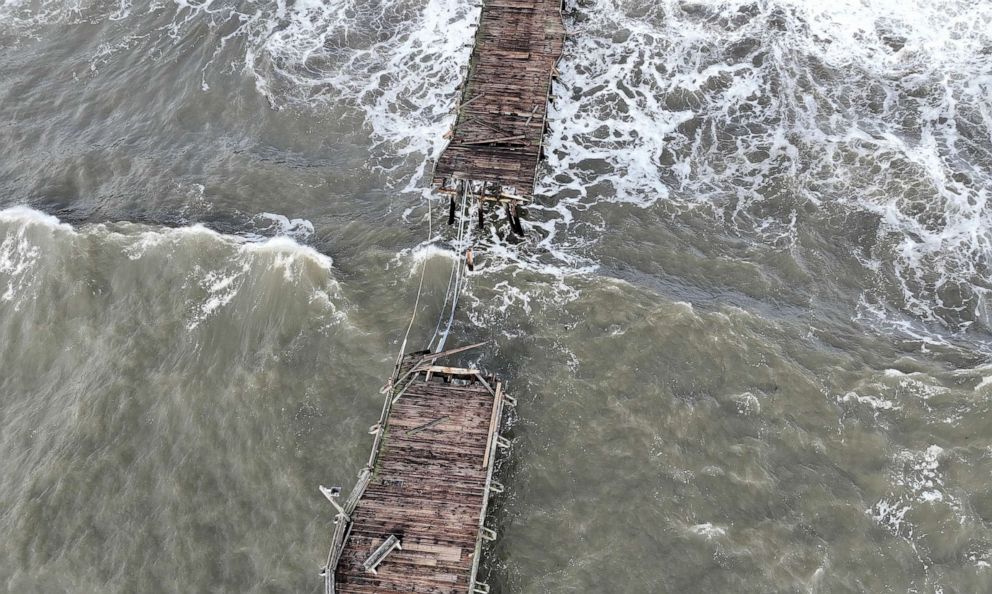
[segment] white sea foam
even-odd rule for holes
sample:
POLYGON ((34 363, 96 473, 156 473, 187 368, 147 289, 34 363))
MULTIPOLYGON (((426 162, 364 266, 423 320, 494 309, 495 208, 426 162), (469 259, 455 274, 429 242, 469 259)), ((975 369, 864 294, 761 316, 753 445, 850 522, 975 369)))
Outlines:
POLYGON ((375 166, 391 168, 398 158, 414 155, 419 166, 415 174, 402 182, 406 189, 415 189, 426 172, 426 158, 437 154, 444 143, 443 134, 453 121, 452 109, 463 69, 467 63, 481 5, 460 0, 399 0, 372 3, 359 0, 213 0, 206 2, 167 0, 154 3, 147 11, 134 11, 130 0, 107 3, 54 0, 1 0, 0 5, 0 30, 31 35, 45 25, 117 21, 127 33, 99 46, 90 59, 90 71, 99 71, 118 54, 132 49, 136 41, 144 38, 151 47, 185 43, 194 35, 201 44, 203 26, 213 33, 201 71, 201 89, 208 93, 215 77, 247 76, 254 80, 256 89, 275 108, 298 106, 310 109, 348 105, 361 111, 377 145, 375 166), (168 23, 155 30, 147 30, 148 13, 159 15, 168 23))
MULTIPOLYGON (((173 243, 188 235, 203 235, 222 249, 226 259, 212 264, 210 268, 200 265, 191 270, 187 280, 187 287, 198 286, 203 295, 190 301, 191 312, 187 327, 192 330, 233 301, 249 283, 255 283, 265 270, 275 270, 281 272, 282 281, 291 285, 306 283, 315 296, 309 301, 326 304, 330 316, 337 320, 344 319, 343 314, 335 305, 341 298, 338 285, 333 278, 333 259, 284 235, 263 239, 253 234, 246 236, 223 235, 199 225, 146 233, 137 243, 146 251, 150 245, 157 247, 164 243, 173 243), (322 279, 315 283, 313 279, 322 279)), ((125 248, 125 252, 132 260, 136 256, 125 248)))
POLYGON ((739 414, 747 416, 760 414, 761 410, 760 402, 757 396, 751 392, 744 392, 734 397, 734 401, 736 402, 737 408, 739 414))
POLYGON ((72 233, 73 229, 71 225, 62 222, 56 217, 25 206, 13 206, 0 211, 0 222, 21 224, 25 226, 36 225, 45 226, 53 230, 72 233))
MULTIPOLYGON (((581 5, 564 58, 549 121, 548 160, 538 189, 556 199, 530 207, 531 238, 512 250, 491 233, 479 239, 491 271, 508 265, 559 276, 596 270, 594 248, 599 234, 612 231, 594 215, 596 203, 607 202, 649 207, 663 201, 675 211, 706 211, 735 234, 774 248, 793 249, 805 218, 868 221, 868 237, 843 237, 838 241, 866 244, 854 252, 868 276, 857 317, 886 331, 922 341, 924 349, 946 340, 940 332, 990 326, 990 291, 992 152, 992 3, 912 0, 785 0, 690 3, 677 0, 602 0, 581 5)), ((349 106, 362 116, 374 139, 372 166, 402 173, 389 182, 409 192, 423 189, 428 159, 440 151, 480 7, 458 0, 403 0, 379 3, 344 0, 171 2, 151 6, 169 24, 154 33, 181 42, 204 26, 218 34, 202 72, 205 93, 216 76, 248 75, 273 106, 349 106)), ((0 18, 15 28, 80 21, 133 20, 139 16, 128 0, 106 3, 6 0, 0 4, 0 18)), ((97 51, 92 63, 99 68, 134 40, 126 37, 97 51)))
MULTIPOLYGON (((992 8, 970 4, 946 6, 923 2, 729 1, 707 4, 605 0, 581 7, 554 92, 558 99, 550 112, 547 162, 538 192, 556 196, 552 202, 531 205, 530 236, 522 246, 508 248, 492 229, 477 239, 484 257, 481 271, 523 268, 559 278, 596 271, 597 263, 589 254, 599 235, 610 230, 586 212, 602 201, 649 207, 661 200, 680 208, 707 210, 737 233, 776 247, 794 247, 802 210, 814 205, 818 216, 870 216, 879 222, 874 251, 860 260, 871 277, 858 314, 861 319, 936 346, 945 339, 926 325, 935 322, 961 331, 987 310, 982 268, 992 249, 987 208, 992 111, 988 107, 992 85, 986 28, 992 8)), ((439 147, 417 134, 438 134, 449 121, 435 113, 427 119, 436 125, 418 127, 426 112, 403 104, 403 97, 423 98, 402 88, 365 105, 377 136, 427 157, 439 147)), ((397 56, 415 55, 419 36, 397 45, 397 56)), ((413 78, 418 72, 391 58, 386 69, 413 78)), ((445 64, 457 65, 467 54, 448 46, 445 64)))
MULTIPOLYGON (((393 259, 392 265, 404 265, 408 259, 418 265, 433 259, 438 258, 454 262, 460 260, 460 253, 456 253, 458 246, 453 249, 432 241, 420 244, 412 248, 403 250, 396 255, 393 259)), ((410 267, 409 271, 411 276, 416 272, 416 267, 410 267)))
POLYGON ((844 396, 838 397, 838 402, 846 403, 853 402, 866 405, 876 411, 884 411, 899 410, 901 407, 894 402, 874 396, 866 395, 860 395, 854 392, 847 392, 844 396))
POLYGON ((691 526, 689 529, 692 533, 703 537, 709 540, 724 536, 726 533, 726 529, 708 522, 691 526))
POLYGON ((917 537, 915 524, 912 519, 912 513, 916 505, 945 505, 963 524, 966 519, 961 503, 948 487, 944 476, 940 469, 941 464, 947 457, 945 450, 938 445, 932 445, 921 451, 902 450, 894 458, 892 476, 892 492, 875 503, 867 512, 875 521, 895 534, 914 542, 917 537))
MULTIPOLYGON (((73 253, 75 241, 96 242, 116 247, 127 261, 155 258, 153 266, 170 265, 174 262, 187 266, 184 286, 179 289, 189 293, 187 327, 192 330, 230 305, 247 286, 258 287, 269 271, 278 272, 281 284, 312 293, 309 303, 320 305, 323 316, 332 321, 343 321, 345 317, 340 305, 344 301, 334 276, 332 258, 287 236, 265 238, 255 235, 237 236, 221 234, 202 225, 195 225, 173 228, 155 228, 127 223, 89 225, 76 229, 54 217, 26 207, 15 207, 0 211, 0 303, 11 302, 16 310, 33 298, 35 279, 43 272, 37 267, 66 265, 60 258, 62 252, 73 253)), ((307 227, 298 221, 290 224, 290 230, 307 227)))
MULTIPOLYGON (((992 249, 988 200, 992 179, 992 55, 989 51, 992 5, 979 3, 880 0, 824 2, 795 0, 702 3, 605 0, 582 7, 561 70, 560 99, 552 112, 548 174, 540 184, 545 193, 565 188, 565 207, 585 207, 603 200, 649 206, 661 200, 683 209, 705 209, 740 234, 773 246, 792 247, 796 239, 798 214, 815 206, 816 217, 869 217, 879 222, 872 250, 862 258, 865 268, 876 273, 863 298, 885 322, 898 310, 917 320, 962 330, 977 320, 988 325, 989 307, 986 268, 992 249)), ((886 330, 932 337, 931 328, 882 323, 886 330)), ((562 215, 555 223, 566 228, 571 223, 562 215)))
POLYGON ((40 241, 54 233, 74 234, 72 227, 47 214, 22 206, 17 206, 0 210, 0 230, 4 231, 0 239, 0 302, 12 302, 15 311, 20 309, 25 301, 33 295, 35 280, 34 270, 43 255, 40 241))
POLYGON ((32 284, 31 270, 41 254, 40 249, 29 240, 23 227, 12 233, 7 233, 0 244, 0 283, 0 301, 6 302, 13 301, 16 296, 26 291, 32 284))
POLYGON ((928 400, 934 397, 950 392, 950 388, 940 385, 935 385, 930 377, 923 374, 916 373, 912 374, 902 374, 895 370, 885 370, 888 377, 897 379, 897 384, 902 392, 923 400, 928 400), (894 372, 900 375, 890 375, 890 372, 894 372))
POLYGON ((900 534, 906 514, 911 510, 911 506, 906 504, 900 500, 892 501, 886 499, 882 499, 875 503, 869 511, 869 515, 878 523, 894 534, 900 534))
POLYGON ((10 31, 31 34, 37 26, 50 23, 74 23, 80 21, 85 2, 81 0, 42 0, 38 1, 24 0, 1 0, 0 5, 0 33, 10 31))
MULTIPOLYGON (((373 165, 389 170, 402 158, 413 155, 420 167, 403 184, 404 190, 416 190, 426 172, 426 157, 435 156, 443 145, 443 134, 453 120, 452 110, 463 66, 467 63, 480 6, 456 0, 432 0, 371 3, 354 0, 307 0, 296 2, 280 0, 275 3, 255 1, 220 7, 213 3, 193 5, 177 1, 177 15, 170 28, 177 37, 201 21, 208 20, 214 28, 233 23, 236 29, 223 38, 219 52, 230 39, 243 39, 242 71, 254 78, 256 88, 276 109, 293 104, 310 108, 347 104, 360 110, 376 144, 373 165)), ((204 89, 209 90, 208 63, 204 68, 204 89)))
POLYGON ((271 252, 274 256, 273 266, 282 270, 286 282, 295 283, 300 274, 304 273, 305 267, 309 262, 328 273, 332 272, 333 262, 331 258, 309 247, 301 245, 289 237, 274 237, 259 243, 253 243, 245 244, 241 249, 257 252, 271 252))
POLYGON ((274 230, 276 235, 292 237, 299 240, 306 240, 314 234, 314 226, 309 220, 303 219, 290 219, 286 216, 273 213, 260 213, 257 218, 271 223, 270 228, 274 230))

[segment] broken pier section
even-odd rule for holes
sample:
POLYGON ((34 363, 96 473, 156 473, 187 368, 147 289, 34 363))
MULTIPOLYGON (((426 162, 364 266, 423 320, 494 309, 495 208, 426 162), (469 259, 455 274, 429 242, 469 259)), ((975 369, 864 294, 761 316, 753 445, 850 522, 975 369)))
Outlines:
POLYGON ((449 143, 435 165, 433 183, 443 192, 455 192, 459 182, 481 182, 483 199, 532 198, 538 164, 541 156, 552 81, 565 42, 565 29, 562 17, 562 0, 485 0, 466 81, 449 143))
POLYGON ((484 526, 490 495, 503 489, 492 477, 497 450, 510 446, 499 434, 505 406, 514 404, 497 379, 474 369, 438 366, 437 359, 465 348, 440 354, 418 353, 405 357, 390 384, 379 423, 371 428, 375 439, 370 459, 349 499, 340 508, 324 575, 326 594, 382 594, 418 592, 484 594, 490 589, 476 580, 483 539, 495 539, 496 533, 484 526))

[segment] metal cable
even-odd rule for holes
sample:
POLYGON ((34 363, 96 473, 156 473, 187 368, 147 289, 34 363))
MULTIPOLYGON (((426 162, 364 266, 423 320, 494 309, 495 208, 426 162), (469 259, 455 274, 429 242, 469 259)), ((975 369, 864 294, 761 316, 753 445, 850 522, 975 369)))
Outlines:
MULTIPOLYGON (((454 319, 459 296, 464 284, 464 275, 463 270, 466 265, 465 259, 460 256, 461 245, 458 246, 457 272, 454 290, 452 294, 452 303, 449 317, 445 331, 441 336, 437 346, 435 352, 441 352, 450 333, 454 319)), ((471 220, 472 217, 464 217, 464 208, 470 192, 470 188, 468 183, 463 186, 462 205, 462 210, 463 220, 471 220)), ((464 240, 467 244, 471 237, 472 225, 469 223, 469 233, 467 237, 463 236, 459 238, 459 244, 464 240)))
MULTIPOLYGON (((446 287, 445 299, 442 305, 434 333, 427 346, 427 351, 432 351, 435 340, 437 340, 444 320, 444 314, 447 309, 448 303, 452 296, 452 287, 456 280, 456 274, 460 261, 457 256, 452 262, 451 271, 447 288, 446 287)), ((456 249, 462 238, 464 226, 464 216, 459 217, 459 228, 456 237, 456 249)), ((462 214, 463 214, 465 202, 463 195, 462 208, 462 214)))
MULTIPOLYGON (((422 268, 417 295, 410 321, 396 359, 393 374, 387 386, 390 388, 399 370, 400 364, 405 353, 407 342, 419 309, 419 305, 423 291, 424 282, 427 265, 427 260, 425 259, 422 268)), ((427 202, 428 212, 428 243, 432 237, 432 209, 429 198, 427 202)))

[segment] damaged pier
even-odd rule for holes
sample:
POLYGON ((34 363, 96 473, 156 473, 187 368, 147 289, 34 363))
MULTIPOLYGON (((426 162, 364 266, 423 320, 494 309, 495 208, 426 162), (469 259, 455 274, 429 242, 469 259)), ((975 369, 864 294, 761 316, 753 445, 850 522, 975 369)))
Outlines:
POLYGON ((379 423, 371 428, 375 439, 368 465, 360 474, 358 483, 344 506, 333 501, 337 494, 324 490, 339 511, 324 576, 326 594, 352 594, 428 592, 442 594, 485 594, 489 586, 476 580, 483 539, 494 540, 497 534, 484 526, 490 494, 501 492, 503 487, 492 479, 497 450, 510 446, 499 434, 504 406, 514 404, 497 379, 474 369, 438 366, 437 359, 472 348, 468 347, 439 354, 421 353, 406 356, 390 382, 379 423))
MULTIPOLYGON (((387 387, 381 418, 371 431, 376 436, 371 456, 347 502, 338 504, 339 489, 321 489, 338 511, 329 554, 322 573, 326 594, 396 594, 400 593, 487 594, 490 588, 477 579, 483 540, 495 540, 496 533, 484 525, 491 492, 500 493, 503 487, 493 480, 494 460, 498 450, 510 446, 499 434, 505 405, 514 405, 498 380, 475 369, 439 366, 437 360, 481 345, 439 353, 423 352, 405 356, 398 364, 387 387)), ((541 159, 551 87, 565 39, 561 0, 484 0, 475 44, 449 143, 434 166, 433 183, 439 192, 451 195, 449 224, 454 221, 458 194, 464 208, 469 198, 479 200, 480 226, 483 222, 483 203, 493 201, 504 204, 514 232, 523 235, 516 207, 532 199, 538 166, 541 159)), ((472 251, 466 250, 467 265, 471 267, 472 251)))
POLYGON ((562 54, 565 38, 561 0, 485 0, 469 68, 450 141, 435 165, 433 181, 440 191, 456 191, 457 182, 483 182, 483 198, 492 200, 525 199, 532 197, 538 164, 541 158, 552 80, 556 74, 556 65, 562 54))

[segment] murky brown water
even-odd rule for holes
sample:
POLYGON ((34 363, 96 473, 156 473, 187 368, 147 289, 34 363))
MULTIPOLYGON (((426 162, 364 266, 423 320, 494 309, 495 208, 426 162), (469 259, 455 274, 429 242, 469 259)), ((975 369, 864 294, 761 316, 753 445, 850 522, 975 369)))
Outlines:
MULTIPOLYGON (((472 229, 481 264, 464 289, 449 344, 491 339, 494 345, 475 362, 502 376, 519 401, 493 521, 500 535, 483 572, 499 592, 992 592, 989 280, 992 119, 992 3, 737 1, 703 3, 602 0, 570 5, 571 38, 554 109, 540 204, 530 209, 528 241, 512 247, 472 229)), ((431 339, 449 280, 454 232, 442 224, 446 205, 434 202, 433 237, 428 239, 423 167, 440 148, 478 9, 458 0, 176 2, 0 0, 0 476, 0 589, 12 592, 316 592, 333 515, 316 485, 351 485, 367 454, 380 396, 426 265, 425 297, 412 345, 431 339)))

